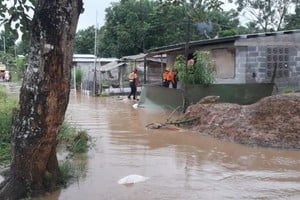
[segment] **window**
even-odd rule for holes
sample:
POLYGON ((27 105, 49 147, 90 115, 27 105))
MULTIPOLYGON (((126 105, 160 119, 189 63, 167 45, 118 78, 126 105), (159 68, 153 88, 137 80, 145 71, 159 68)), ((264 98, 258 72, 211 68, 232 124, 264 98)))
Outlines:
POLYGON ((276 70, 276 78, 290 77, 289 76, 289 53, 290 51, 288 47, 268 46, 266 52, 267 50, 267 72, 266 74, 267 78, 271 78, 275 68, 276 70))
POLYGON ((235 50, 233 49, 229 49, 224 48, 220 49, 213 49, 211 52, 211 56, 213 61, 214 60, 216 64, 216 78, 227 79, 234 78, 235 74, 235 50))

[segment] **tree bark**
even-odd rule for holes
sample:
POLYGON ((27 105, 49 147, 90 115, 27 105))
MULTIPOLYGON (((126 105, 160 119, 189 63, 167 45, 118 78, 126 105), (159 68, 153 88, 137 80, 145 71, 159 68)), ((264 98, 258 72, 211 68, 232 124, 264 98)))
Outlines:
POLYGON ((9 174, 5 181, 0 186, 0 199, 19 199, 30 195, 34 196, 55 189, 60 174, 56 155, 57 137, 60 126, 62 125, 69 100, 70 84, 73 50, 73 43, 75 36, 79 15, 83 10, 83 5, 82 0, 59 0, 55 1, 43 0, 38 0, 36 6, 32 22, 30 52, 28 64, 20 91, 20 107, 14 117, 12 131, 12 161, 9 174))

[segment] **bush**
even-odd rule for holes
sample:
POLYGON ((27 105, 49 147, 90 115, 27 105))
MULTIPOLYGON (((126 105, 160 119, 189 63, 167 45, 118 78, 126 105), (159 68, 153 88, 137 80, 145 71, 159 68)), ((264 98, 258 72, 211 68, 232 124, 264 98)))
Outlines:
POLYGON ((210 53, 201 51, 197 51, 194 53, 194 57, 195 61, 193 65, 188 65, 187 66, 185 57, 181 55, 176 58, 175 64, 175 68, 177 68, 178 72, 178 76, 179 80, 185 84, 211 84, 215 81, 214 77, 214 73, 216 69, 215 64, 210 58, 209 54, 210 53))
POLYGON ((284 89, 283 92, 284 93, 294 93, 296 90, 294 88, 288 87, 284 89))
POLYGON ((82 82, 83 74, 82 70, 80 69, 76 69, 75 73, 76 81, 76 88, 80 88, 82 82))

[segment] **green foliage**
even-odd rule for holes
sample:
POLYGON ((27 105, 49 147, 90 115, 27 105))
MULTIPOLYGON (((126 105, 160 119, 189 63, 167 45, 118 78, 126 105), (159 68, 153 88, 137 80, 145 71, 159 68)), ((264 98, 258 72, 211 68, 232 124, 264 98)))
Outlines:
POLYGON ((9 67, 13 65, 14 63, 14 57, 13 55, 9 53, 5 53, 2 51, 0 51, 0 62, 4 63, 5 64, 9 67))
POLYGON ((67 146, 69 151, 74 154, 83 153, 87 152, 87 151, 89 147, 88 142, 89 142, 89 138, 85 130, 79 130, 75 127, 66 122, 64 122, 59 132, 58 139, 60 143, 66 146, 67 146))
POLYGON ((3 87, 0 87, 0 164, 3 165, 8 165, 11 158, 10 150, 11 150, 10 140, 11 142, 11 135, 10 135, 12 123, 12 117, 13 109, 17 107, 17 100, 7 95, 7 94, 3 87))
POLYGON ((58 139, 60 143, 71 143, 73 139, 75 134, 76 134, 76 128, 67 122, 64 122, 59 131, 58 139))
POLYGON ((25 56, 29 54, 30 49, 29 44, 29 36, 23 36, 21 41, 16 44, 16 56, 21 55, 25 56))
POLYGON ((71 147, 71 152, 76 153, 74 154, 83 153, 87 152, 89 146, 88 144, 89 138, 86 132, 84 131, 79 131, 75 138, 74 137, 73 143, 71 147))
POLYGON ((294 88, 288 87, 284 89, 283 92, 286 93, 293 93, 297 90, 294 88))
POLYGON ((30 0, 12 1, 14 2, 7 0, 4 0, 0 1, 0 23, 4 24, 5 28, 5 30, 16 36, 20 35, 19 34, 18 30, 22 33, 22 37, 24 37, 28 36, 28 33, 29 27, 31 23, 31 18, 30 14, 34 9, 36 2, 36 0, 30 0))
POLYGON ((109 93, 105 92, 103 92, 99 95, 102 97, 109 97, 110 96, 109 93))
POLYGON ((200 0, 188 2, 182 0, 178 1, 127 0, 112 4, 110 8, 106 9, 106 22, 99 32, 99 52, 101 52, 102 56, 110 56, 121 57, 125 55, 132 55, 142 52, 146 49, 182 42, 184 42, 188 39, 193 41, 205 37, 197 31, 194 25, 198 22, 206 22, 210 20, 207 16, 207 13, 212 10, 220 10, 220 6, 223 4, 222 1, 216 0, 212 1, 210 0, 200 1, 200 0))
POLYGON ((234 4, 238 5, 238 11, 248 18, 249 19, 253 19, 250 21, 254 22, 259 25, 261 29, 265 32, 272 31, 277 31, 282 30, 284 26, 284 22, 285 18, 289 13, 295 5, 295 2, 299 1, 297 0, 271 0, 267 1, 255 0, 250 0, 246 1, 242 0, 234 0, 234 4))
POLYGON ((300 17, 299 19, 300 13, 300 0, 299 2, 295 7, 295 13, 293 14, 288 15, 285 19, 286 26, 285 28, 290 30, 293 29, 300 29, 300 17))
POLYGON ((0 160, 1 166, 8 166, 11 159, 11 153, 10 155, 11 147, 11 146, 9 142, 0 141, 0 160))
POLYGON ((82 82, 83 75, 83 71, 82 70, 77 68, 75 71, 76 83, 76 87, 79 88, 82 82))
POLYGON ((9 31, 1 31, 0 36, 0 51, 6 52, 4 53, 14 54, 15 50, 15 42, 17 39, 18 38, 16 34, 13 33, 15 32, 9 31))
POLYGON ((83 163, 77 163, 73 161, 67 160, 59 165, 60 174, 58 182, 60 185, 65 186, 73 180, 77 179, 83 176, 86 171, 85 172, 85 167, 83 163))
MULTIPOLYGON (((14 61, 15 63, 17 76, 19 80, 22 78, 25 70, 26 64, 26 58, 24 57, 16 57, 14 61)), ((14 76, 13 77, 14 79, 14 76)))
MULTIPOLYGON (((7 95, 7 94, 3 87, 0 87, 0 165, 6 165, 10 163, 11 157, 10 150, 11 152, 11 143, 10 145, 11 138, 10 131, 11 133, 12 119, 13 111, 17 106, 17 100, 7 95)), ((62 126, 59 132, 58 139, 61 144, 67 146, 69 151, 74 154, 83 153, 87 151, 89 147, 88 142, 89 142, 89 138, 86 131, 80 130, 66 122, 62 126)))
POLYGON ((94 54, 95 38, 95 27, 93 26, 91 26, 84 30, 80 30, 76 33, 75 42, 74 52, 76 53, 85 54, 94 54))
POLYGON ((176 58, 175 65, 174 67, 177 68, 179 80, 183 82, 185 84, 212 84, 214 81, 215 63, 211 60, 208 52, 198 51, 197 50, 194 54, 195 63, 191 66, 187 66, 185 57, 181 55, 176 58))

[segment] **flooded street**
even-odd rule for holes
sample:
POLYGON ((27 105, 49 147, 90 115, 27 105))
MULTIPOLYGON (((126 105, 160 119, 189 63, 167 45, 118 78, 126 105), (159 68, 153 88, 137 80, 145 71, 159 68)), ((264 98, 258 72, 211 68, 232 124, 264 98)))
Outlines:
POLYGON ((127 100, 120 100, 114 97, 98 98, 71 94, 67 115, 67 119, 75 125, 87 130, 94 140, 94 145, 88 153, 86 159, 86 175, 68 187, 41 199, 53 200, 82 199, 96 200, 100 199, 105 200, 112 199, 116 200, 153 199, 187 199, 192 200, 203 199, 300 199, 300 152, 298 151, 258 148, 254 148, 217 140, 191 132, 185 131, 159 130, 145 130, 145 125, 154 122, 163 122, 168 118, 169 113, 132 108, 132 103, 127 100), (130 174, 135 174, 149 177, 147 181, 127 186, 118 184, 118 180, 130 174))

